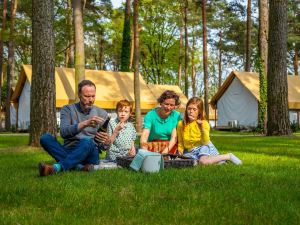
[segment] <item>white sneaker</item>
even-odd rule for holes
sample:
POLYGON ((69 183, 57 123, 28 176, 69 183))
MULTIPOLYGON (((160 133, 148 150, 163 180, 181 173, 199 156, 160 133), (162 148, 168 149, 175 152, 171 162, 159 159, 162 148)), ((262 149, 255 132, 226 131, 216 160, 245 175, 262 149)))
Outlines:
POLYGON ((197 160, 193 160, 193 166, 197 166, 199 164, 197 160))
POLYGON ((230 157, 230 161, 235 164, 237 165, 241 165, 242 163, 242 162, 238 157, 231 153, 229 153, 230 157))

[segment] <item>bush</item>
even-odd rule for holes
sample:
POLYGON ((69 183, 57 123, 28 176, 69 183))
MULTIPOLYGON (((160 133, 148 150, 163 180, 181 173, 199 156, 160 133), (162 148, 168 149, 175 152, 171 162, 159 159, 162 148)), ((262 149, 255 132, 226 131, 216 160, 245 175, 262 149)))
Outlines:
POLYGON ((298 123, 294 121, 294 122, 291 123, 290 126, 293 133, 297 132, 299 129, 299 124, 298 123))

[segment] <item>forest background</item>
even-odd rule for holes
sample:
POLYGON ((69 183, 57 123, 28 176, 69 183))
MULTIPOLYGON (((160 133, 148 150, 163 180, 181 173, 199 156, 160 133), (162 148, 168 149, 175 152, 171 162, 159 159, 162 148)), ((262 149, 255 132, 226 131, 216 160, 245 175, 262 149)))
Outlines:
MULTIPOLYGON (((141 0, 139 10, 140 38, 140 71, 147 83, 166 84, 178 84, 183 87, 183 75, 179 81, 178 74, 180 69, 182 70, 183 57, 184 37, 183 4, 179 1, 166 0, 162 1, 154 0, 141 0)), ((232 70, 244 70, 246 55, 246 39, 247 1, 216 0, 207 2, 208 71, 209 75, 209 97, 215 93, 219 85, 232 70)), ((123 26, 124 22, 124 5, 114 9, 111 0, 96 0, 86 2, 83 14, 85 57, 86 68, 100 70, 120 70, 123 26)), ((188 77, 190 95, 203 96, 202 32, 201 11, 200 1, 189 1, 188 8, 188 52, 189 56, 188 77), (195 82, 195 91, 192 90, 191 82, 195 82)), ((32 22, 31 0, 23 0, 18 2, 18 6, 14 23, 14 29, 13 38, 14 42, 15 70, 12 86, 16 83, 22 64, 31 64, 31 55, 32 49, 31 36, 32 22)), ((75 61, 68 58, 69 51, 73 48, 72 33, 73 26, 70 22, 72 15, 72 9, 67 0, 57 0, 54 5, 55 9, 54 27, 55 39, 55 67, 72 67, 75 61)), ((298 74, 298 63, 300 39, 300 18, 299 0, 288 2, 288 74, 298 74)), ((252 9, 251 18, 252 22, 251 33, 251 71, 257 71, 255 63, 258 53, 258 8, 257 1, 252 1, 252 9)), ((3 35, 4 46, 3 57, 4 65, 7 61, 8 49, 5 44, 9 40, 10 30, 10 4, 8 0, 6 29, 3 35)), ((1 95, 5 100, 5 76, 1 95)))

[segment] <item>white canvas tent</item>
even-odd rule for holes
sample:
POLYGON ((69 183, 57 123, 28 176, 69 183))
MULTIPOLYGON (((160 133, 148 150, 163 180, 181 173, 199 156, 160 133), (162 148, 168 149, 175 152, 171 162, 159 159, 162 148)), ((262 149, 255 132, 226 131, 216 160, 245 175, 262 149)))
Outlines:
MULTIPOLYGON (((211 100, 211 105, 216 109, 218 114, 217 125, 218 127, 227 126, 234 121, 242 126, 251 127, 256 127, 258 122, 258 104, 260 99, 259 96, 259 77, 257 73, 249 72, 243 72, 233 71, 227 78, 211 100)), ((299 125, 300 99, 300 76, 288 76, 288 97, 291 122, 297 122, 299 125)))
MULTIPOLYGON (((125 72, 100 71, 94 70, 85 70, 85 77, 95 83, 97 91, 96 96, 95 105, 105 109, 109 112, 114 111, 116 104, 119 100, 124 99, 134 102, 134 96, 133 81, 134 77, 133 73, 125 72)), ((12 124, 16 124, 18 120, 18 129, 27 129, 30 123, 30 97, 31 87, 32 67, 29 65, 23 65, 15 90, 11 98, 12 105, 16 108, 12 112, 11 116, 12 120, 12 124)), ((55 68, 56 96, 56 104, 57 112, 59 112, 60 108, 65 105, 75 101, 75 96, 74 92, 75 88, 75 70, 71 68, 55 68)), ((144 113, 157 106, 157 94, 159 95, 164 91, 170 88, 174 89, 181 97, 182 104, 180 106, 178 110, 183 112, 187 101, 186 97, 182 92, 178 86, 159 85, 159 89, 154 89, 157 87, 151 85, 147 85, 140 74, 141 111, 144 113)), ((59 113, 57 113, 58 122, 59 124, 59 113)))

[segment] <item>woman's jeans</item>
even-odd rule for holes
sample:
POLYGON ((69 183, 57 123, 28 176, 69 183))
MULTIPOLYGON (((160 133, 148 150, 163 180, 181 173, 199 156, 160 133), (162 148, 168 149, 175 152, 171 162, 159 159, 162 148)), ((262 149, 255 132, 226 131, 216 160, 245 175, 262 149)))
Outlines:
POLYGON ((63 170, 69 170, 75 167, 79 164, 99 164, 99 154, 97 146, 92 138, 80 139, 78 143, 74 146, 70 148, 67 148, 60 144, 55 137, 48 133, 45 134, 40 137, 40 143, 43 148, 62 166, 63 170))

